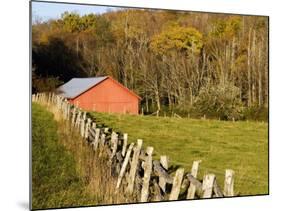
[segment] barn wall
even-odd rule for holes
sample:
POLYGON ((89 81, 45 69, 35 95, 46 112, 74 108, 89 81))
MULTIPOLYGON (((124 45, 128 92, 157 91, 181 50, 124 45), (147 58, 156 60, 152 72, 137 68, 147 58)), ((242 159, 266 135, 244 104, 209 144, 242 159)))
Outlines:
POLYGON ((99 84, 72 100, 70 101, 74 104, 86 110, 91 110, 100 112, 119 113, 123 113, 138 114, 138 107, 139 101, 137 97, 133 95, 123 87, 117 84, 110 77, 99 84))

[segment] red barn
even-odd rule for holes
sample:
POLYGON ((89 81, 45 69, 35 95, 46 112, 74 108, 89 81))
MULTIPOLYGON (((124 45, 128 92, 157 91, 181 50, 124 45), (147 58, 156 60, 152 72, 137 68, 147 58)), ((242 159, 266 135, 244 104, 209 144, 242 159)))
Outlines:
POLYGON ((139 108, 139 101, 141 98, 136 94, 109 76, 103 77, 81 78, 74 78, 58 88, 59 92, 73 104, 78 106, 83 109, 101 112, 117 113, 121 113, 138 114, 139 108))

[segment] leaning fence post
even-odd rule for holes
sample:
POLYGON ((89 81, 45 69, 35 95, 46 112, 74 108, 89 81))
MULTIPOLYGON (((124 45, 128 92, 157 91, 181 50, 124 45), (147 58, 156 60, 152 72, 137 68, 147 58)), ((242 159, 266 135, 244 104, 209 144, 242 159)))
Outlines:
POLYGON ((180 189, 184 173, 184 169, 183 168, 179 168, 179 170, 178 168, 174 177, 172 189, 169 197, 169 200, 177 200, 180 192, 180 189))
POLYGON ((131 143, 126 153, 126 155, 120 171, 120 174, 119 174, 117 183, 116 188, 117 189, 119 188, 123 177, 127 166, 128 164, 132 149, 133 149, 134 143, 131 143))
POLYGON ((140 139, 137 140, 137 145, 134 149, 134 152, 131 164, 131 166, 129 174, 128 185, 126 191, 127 192, 130 194, 134 193, 133 192, 135 177, 136 172, 138 163, 139 156, 143 141, 140 139))
POLYGON ((225 174, 224 190, 224 195, 227 196, 234 196, 234 171, 230 169, 226 169, 225 174))
MULTIPOLYGON (((192 167, 191 171, 191 175, 195 178, 197 177, 198 169, 199 169, 199 165, 201 161, 202 160, 197 160, 199 161, 194 161, 192 167)), ((196 186, 192 184, 191 183, 188 189, 187 195, 187 199, 194 199, 195 194, 196 190, 196 186)))
POLYGON ((144 166, 144 172, 143 183, 141 193, 141 202, 147 202, 149 191, 149 184, 152 168, 152 159, 153 147, 147 147, 146 151, 147 155, 144 166))
POLYGON ((210 198, 212 197, 213 187, 214 182, 215 178, 215 175, 213 174, 208 174, 204 176, 202 187, 203 194, 202 198, 210 198))

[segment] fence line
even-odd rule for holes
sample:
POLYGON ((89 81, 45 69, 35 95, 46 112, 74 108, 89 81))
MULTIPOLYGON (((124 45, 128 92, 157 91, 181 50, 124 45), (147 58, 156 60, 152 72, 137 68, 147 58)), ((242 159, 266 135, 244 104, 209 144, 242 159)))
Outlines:
POLYGON ((160 161, 153 159, 153 146, 147 147, 145 151, 143 148, 143 140, 138 139, 136 143, 128 143, 128 133, 118 134, 110 128, 98 126, 94 119, 91 119, 86 112, 71 104, 64 98, 53 93, 38 93, 32 95, 32 101, 46 106, 50 106, 60 112, 65 121, 69 121, 72 129, 77 131, 81 136, 95 152, 100 153, 102 150, 108 154, 108 165, 112 176, 116 177, 116 193, 122 188, 126 189, 126 194, 136 194, 139 202, 157 201, 187 199, 221 197, 227 197, 234 196, 234 171, 230 169, 225 170, 225 179, 223 191, 217 183, 216 176, 212 173, 204 175, 203 180, 201 180, 197 177, 201 161, 194 161, 190 172, 184 170, 184 168, 179 168, 175 170, 169 169, 169 161, 168 157, 164 155, 160 157, 160 161))

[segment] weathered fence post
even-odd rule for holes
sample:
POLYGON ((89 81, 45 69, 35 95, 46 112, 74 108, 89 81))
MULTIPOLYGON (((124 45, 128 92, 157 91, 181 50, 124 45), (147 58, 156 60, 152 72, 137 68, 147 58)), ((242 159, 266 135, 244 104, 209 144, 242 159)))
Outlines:
POLYGON ((72 115, 71 126, 73 127, 75 123, 76 112, 77 108, 75 106, 72 111, 72 115))
MULTIPOLYGON (((168 157, 166 156, 160 156, 160 163, 165 170, 168 170, 168 157)), ((159 185, 160 187, 163 191, 164 193, 166 189, 166 179, 164 177, 160 176, 159 177, 159 185)))
POLYGON ((96 127, 96 123, 94 121, 92 124, 92 128, 95 129, 96 127))
POLYGON ((147 202, 148 197, 149 193, 149 183, 152 170, 152 159, 153 147, 147 147, 146 154, 147 152, 147 155, 144 166, 144 174, 142 187, 141 194, 141 202, 147 202))
POLYGON ((165 154, 164 156, 160 156, 160 163, 164 169, 168 170, 168 158, 165 154))
POLYGON ((71 104, 67 102, 67 120, 69 121, 71 117, 71 104))
POLYGON ((100 133, 100 128, 96 128, 95 131, 95 137, 93 145, 94 145, 94 150, 97 150, 98 144, 100 133))
POLYGON ((212 197, 213 187, 214 182, 215 178, 215 175, 213 174, 208 174, 204 176, 202 187, 203 194, 202 198, 210 198, 212 197))
POLYGON ((89 128, 91 124, 91 121, 93 121, 89 118, 87 118, 87 122, 85 128, 84 137, 87 139, 89 135, 89 128))
MULTIPOLYGON (((188 189, 187 195, 187 199, 194 199, 195 194, 196 190, 196 186, 192 184, 191 183, 188 189)), ((197 161, 194 161, 192 167, 191 171, 191 175, 195 178, 197 177, 198 169, 199 169, 199 165, 201 161, 201 160, 197 161)))
POLYGON ((116 188, 117 189, 119 188, 123 177, 127 166, 128 164, 132 149, 133 149, 134 143, 131 143, 126 153, 126 155, 121 168, 120 174, 119 174, 117 183, 116 188))
POLYGON ((138 163, 139 156, 143 141, 140 139, 137 140, 137 145, 134 149, 134 152, 131 164, 131 166, 129 174, 128 185, 126 191, 127 192, 130 194, 134 193, 133 192, 135 177, 136 172, 138 163))
POLYGON ((78 128, 79 128, 80 124, 81 111, 79 110, 76 118, 75 127, 78 128))
POLYGON ((177 200, 180 192, 180 189, 184 173, 184 169, 183 168, 179 168, 179 170, 178 168, 174 177, 172 189, 169 197, 169 200, 177 200))
POLYGON ((226 169, 225 174, 224 192, 224 196, 234 196, 234 171, 230 169, 226 169))
POLYGON ((105 143, 106 136, 103 132, 101 135, 101 138, 100 145, 103 147, 105 143))
POLYGON ((80 132, 82 139, 84 137, 85 127, 86 113, 87 112, 83 112, 83 116, 81 121, 81 125, 80 132))
POLYGON ((122 153, 121 153, 124 158, 126 151, 127 144, 128 136, 128 135, 129 134, 125 133, 123 135, 123 140, 122 153))
POLYGON ((217 180, 215 177, 214 184, 214 191, 215 197, 223 197, 223 193, 218 185, 217 180))
POLYGON ((110 158, 111 159, 114 157, 117 151, 118 139, 118 134, 113 131, 111 135, 111 146, 112 152, 110 158))

